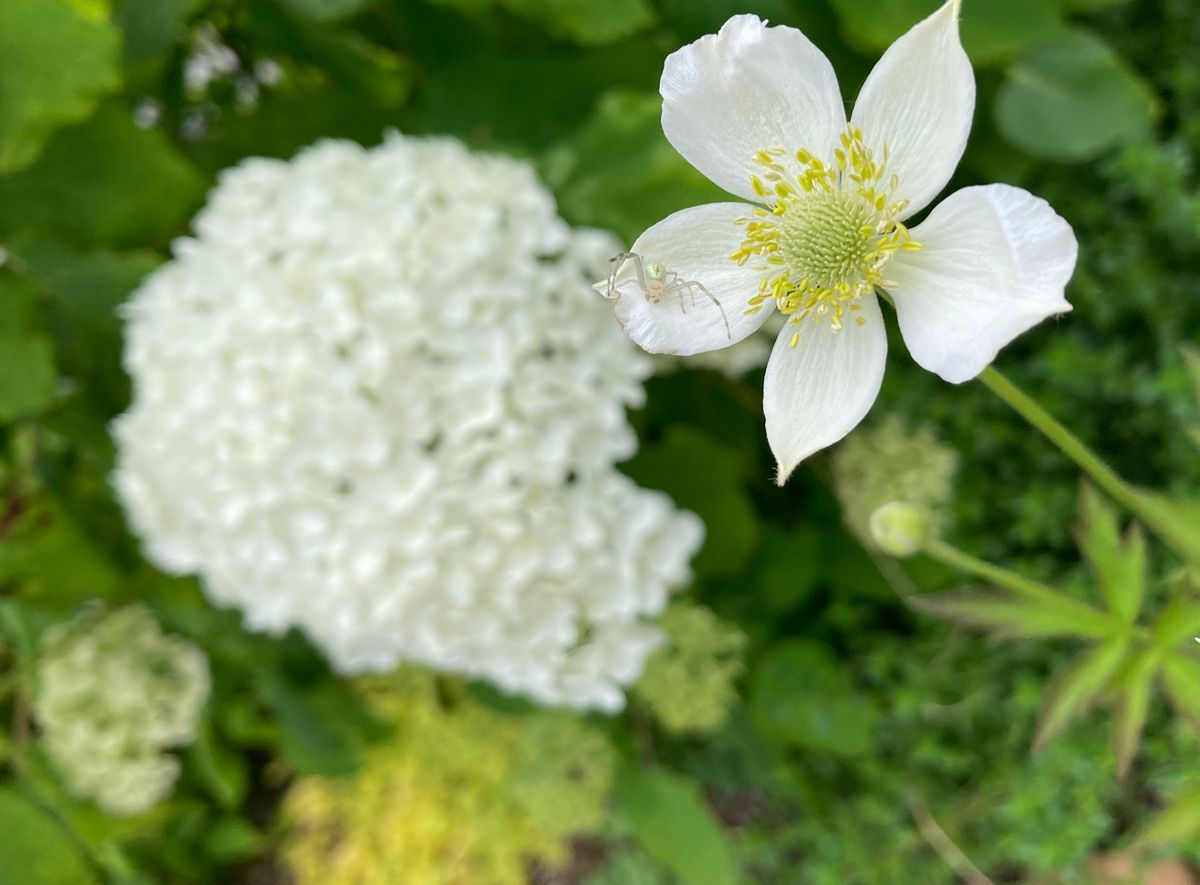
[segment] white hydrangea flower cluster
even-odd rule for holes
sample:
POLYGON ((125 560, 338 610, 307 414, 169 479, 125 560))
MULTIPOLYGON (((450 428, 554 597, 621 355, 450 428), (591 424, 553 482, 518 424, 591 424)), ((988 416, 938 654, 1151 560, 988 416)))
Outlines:
POLYGON ((225 173, 195 225, 196 237, 175 243, 175 259, 154 274, 129 304, 126 364, 136 387, 133 408, 117 422, 119 493, 153 560, 172 573, 199 573, 212 600, 241 608, 255 630, 304 629, 342 673, 383 671, 407 660, 480 678, 551 704, 616 710, 661 635, 646 619, 662 611, 671 592, 689 579, 689 560, 703 538, 703 524, 661 494, 641 489, 612 467, 637 448, 624 409, 641 404, 649 363, 622 334, 589 284, 620 245, 603 233, 570 230, 528 166, 509 159, 472 154, 457 142, 392 136, 374 150, 339 141, 322 141, 288 162, 254 158, 225 173))
POLYGON ((46 752, 75 794, 93 800, 109 814, 124 816, 146 811, 170 793, 179 774, 179 761, 166 750, 190 744, 195 738, 200 714, 211 690, 207 658, 193 643, 179 637, 164 635, 154 615, 142 605, 132 605, 107 614, 95 612, 48 630, 37 666, 38 688, 33 707, 46 752))

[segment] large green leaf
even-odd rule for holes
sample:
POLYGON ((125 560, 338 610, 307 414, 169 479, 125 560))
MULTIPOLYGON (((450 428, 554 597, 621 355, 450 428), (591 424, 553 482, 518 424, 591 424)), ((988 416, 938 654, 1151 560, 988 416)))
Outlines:
POLYGON ((732 885, 736 880, 732 855, 724 834, 703 801, 701 794, 696 784, 662 768, 631 769, 622 773, 618 781, 617 793, 619 805, 643 849, 678 877, 686 885, 732 885))
POLYGON ((1061 731, 1075 717, 1085 712, 1105 688, 1124 658, 1128 643, 1127 637, 1120 636, 1099 644, 1082 654, 1050 683, 1045 693, 1034 746, 1035 750, 1041 748, 1061 731))
POLYGON ((9 789, 0 789, 0 885, 94 885, 98 882, 95 873, 85 860, 76 844, 60 825, 23 797, 9 789))
POLYGON ((192 166, 181 156, 159 131, 141 131, 135 126, 130 109, 117 101, 105 105, 89 121, 58 131, 36 162, 15 175, 0 179, 0 237, 36 230, 65 237, 83 245, 108 246, 129 244, 146 245, 182 228, 201 194, 202 182, 192 166))
POLYGON ((628 37, 654 22, 654 11, 646 0, 504 0, 505 5, 521 16, 537 22, 549 33, 585 45, 597 45, 628 37))
POLYGON ((860 755, 871 748, 880 713, 868 696, 860 693, 824 645, 808 640, 792 640, 772 646, 754 670, 751 677, 750 708, 756 724, 765 732, 797 746, 839 755, 860 755))
POLYGON ((1092 158, 1113 147, 1146 135, 1156 114, 1156 99, 1152 90, 1103 40, 1085 31, 1072 30, 1037 46, 1009 68, 994 105, 997 124, 1007 139, 1032 155, 1050 159, 1076 161, 1092 158))
POLYGON ((61 125, 81 119, 91 111, 100 95, 116 87, 120 36, 117 30, 100 16, 87 13, 83 5, 64 0, 3 0, 0 4, 0 173, 11 171, 32 161, 49 135, 61 125))

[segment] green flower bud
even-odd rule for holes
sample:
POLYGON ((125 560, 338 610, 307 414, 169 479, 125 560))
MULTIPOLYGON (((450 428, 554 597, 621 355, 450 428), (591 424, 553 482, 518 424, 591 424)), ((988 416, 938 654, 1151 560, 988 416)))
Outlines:
POLYGON ((932 430, 926 427, 910 428, 900 416, 892 414, 852 434, 834 451, 833 464, 836 493, 841 503, 845 522, 864 544, 874 547, 875 543, 870 523, 872 514, 884 505, 896 501, 906 502, 922 511, 931 535, 937 536, 947 527, 950 515, 948 506, 952 498, 958 460, 956 452, 940 442, 932 430))
POLYGON ((869 521, 870 534, 873 541, 880 550, 892 556, 905 557, 916 553, 921 547, 929 533, 929 522, 923 511, 907 503, 895 501, 884 505, 873 512, 869 521))

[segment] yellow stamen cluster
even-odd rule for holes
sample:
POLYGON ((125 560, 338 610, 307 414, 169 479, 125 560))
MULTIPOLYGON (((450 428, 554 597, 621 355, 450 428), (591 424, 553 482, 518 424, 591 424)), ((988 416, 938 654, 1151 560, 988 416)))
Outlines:
MULTIPOLYGON (((920 249, 900 219, 909 201, 892 199, 898 185, 897 176, 887 174, 888 149, 885 144, 880 161, 876 161, 859 128, 851 125, 842 134, 831 165, 804 148, 793 154, 799 170, 789 170, 782 161, 787 151, 776 146, 759 151, 753 160, 764 171, 751 177, 752 188, 769 208, 754 209, 753 216, 736 219, 746 230, 745 238, 730 258, 742 266, 757 258, 764 262, 750 267, 763 272, 758 293, 750 299, 747 314, 757 313, 769 299, 798 327, 809 316, 815 322, 829 315, 832 331, 841 331, 848 311, 853 315, 861 310, 860 300, 883 282, 883 269, 897 250, 916 251, 920 249)), ((797 329, 790 341, 796 347, 800 333, 797 329)), ((863 324, 862 315, 853 316, 857 324, 863 324)))

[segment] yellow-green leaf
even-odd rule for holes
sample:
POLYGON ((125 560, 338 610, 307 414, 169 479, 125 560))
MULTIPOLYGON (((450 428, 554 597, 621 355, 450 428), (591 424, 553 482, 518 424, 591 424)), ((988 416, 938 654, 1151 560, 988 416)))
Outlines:
POLYGON ((51 133, 64 124, 82 119, 90 113, 99 97, 116 87, 120 41, 118 30, 101 17, 86 14, 68 0, 1 0, 0 5, 0 173, 12 171, 31 162, 51 133))
POLYGON ((1179 714, 1192 725, 1195 730, 1200 731, 1200 660, 1190 655, 1178 654, 1168 656, 1162 661, 1161 676, 1168 699, 1179 714))
POLYGON ((940 617, 974 627, 990 630, 1004 636, 1015 637, 1075 636, 1089 638, 1105 638, 1114 634, 1120 626, 1104 613, 1064 595, 1030 598, 1018 597, 1008 593, 987 591, 964 591, 913 597, 909 600, 915 607, 940 617))
POLYGON ((1168 805, 1135 839, 1135 847, 1146 848, 1163 846, 1182 842, 1186 839, 1190 842, 1200 828, 1200 786, 1183 792, 1172 797, 1168 805))
POLYGON ((1043 698, 1042 710, 1033 749, 1039 749, 1060 732, 1071 719, 1085 712, 1109 683, 1125 655, 1128 644, 1127 636, 1118 636, 1098 645, 1082 654, 1050 683, 1043 698))
POLYGON ((1120 534, 1117 512, 1092 485, 1085 483, 1081 486, 1078 542, 1094 573, 1099 588, 1108 608, 1122 622, 1130 624, 1135 621, 1142 604, 1146 579, 1146 548, 1144 535, 1138 526, 1131 526, 1123 541, 1120 534))
POLYGON ((1119 776, 1123 777, 1128 770, 1136 754, 1148 713, 1153 678, 1158 669, 1159 657, 1155 652, 1144 652, 1131 661, 1122 678, 1119 686, 1113 728, 1113 748, 1119 776))

